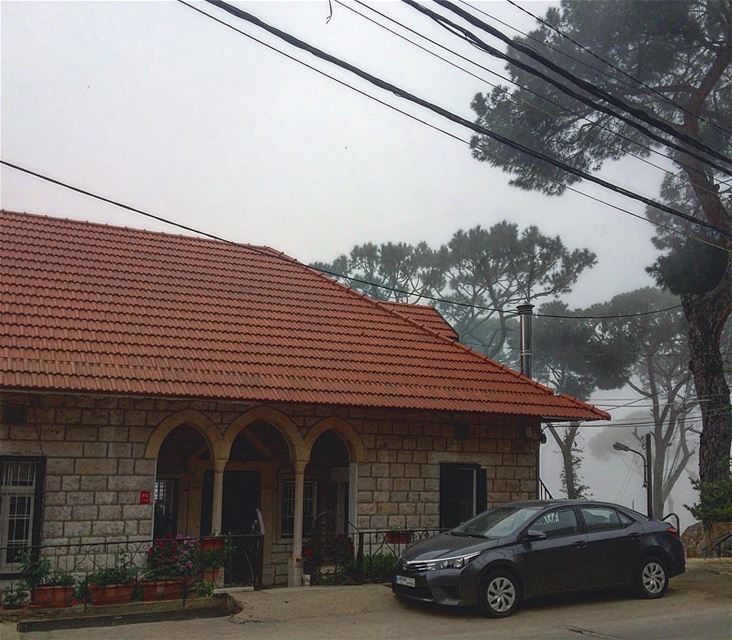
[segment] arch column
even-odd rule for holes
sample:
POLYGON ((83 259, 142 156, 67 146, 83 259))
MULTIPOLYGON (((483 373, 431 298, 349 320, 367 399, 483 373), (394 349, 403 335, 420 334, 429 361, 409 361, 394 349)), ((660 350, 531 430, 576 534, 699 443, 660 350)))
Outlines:
POLYGON ((228 460, 222 459, 214 459, 212 508, 212 518, 211 527, 212 535, 220 535, 222 530, 223 498, 224 471, 228 460))
POLYGON ((289 562, 288 573, 288 586, 294 587, 302 585, 302 553, 303 531, 304 499, 304 482, 305 470, 308 463, 307 460, 296 460, 294 464, 295 469, 294 486, 293 543, 292 554, 289 562))

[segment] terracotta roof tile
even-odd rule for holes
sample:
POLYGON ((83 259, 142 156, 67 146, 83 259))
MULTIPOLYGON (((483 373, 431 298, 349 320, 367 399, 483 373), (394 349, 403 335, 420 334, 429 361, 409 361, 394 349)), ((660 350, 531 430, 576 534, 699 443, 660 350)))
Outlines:
POLYGON ((527 415, 558 419, 608 419, 607 414, 574 399, 559 395, 456 342, 457 335, 433 307, 376 302, 269 248, 229 244, 196 237, 174 235, 10 212, 0 212, 0 314, 0 387, 14 388, 296 402, 527 415))

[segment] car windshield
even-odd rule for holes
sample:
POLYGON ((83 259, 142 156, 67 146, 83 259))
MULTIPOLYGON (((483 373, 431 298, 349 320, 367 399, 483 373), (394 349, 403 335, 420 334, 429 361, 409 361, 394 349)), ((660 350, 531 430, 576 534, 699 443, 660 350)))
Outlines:
POLYGON ((512 534, 516 531, 538 512, 542 510, 543 506, 503 506, 490 509, 467 521, 450 531, 454 535, 475 536, 489 538, 498 538, 512 534))

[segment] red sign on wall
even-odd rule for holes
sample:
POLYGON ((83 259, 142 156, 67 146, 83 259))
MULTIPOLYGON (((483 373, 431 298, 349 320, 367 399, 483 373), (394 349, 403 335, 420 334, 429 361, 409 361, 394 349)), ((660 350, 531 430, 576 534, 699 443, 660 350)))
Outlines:
POLYGON ((144 491, 140 491, 140 496, 139 503, 142 505, 149 505, 151 502, 151 492, 147 490, 142 490, 144 491))

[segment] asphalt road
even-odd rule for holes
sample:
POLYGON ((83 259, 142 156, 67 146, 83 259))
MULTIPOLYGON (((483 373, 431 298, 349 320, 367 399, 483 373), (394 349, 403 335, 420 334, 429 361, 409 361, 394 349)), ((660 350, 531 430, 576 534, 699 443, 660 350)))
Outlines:
POLYGON ((732 640, 732 563, 722 564, 694 564, 684 576, 674 579, 665 597, 654 601, 638 600, 620 592, 546 599, 532 603, 506 620, 489 620, 470 610, 457 610, 406 604, 393 597, 389 589, 382 585, 269 590, 236 594, 243 610, 230 618, 223 618, 59 631, 18 635, 10 625, 0 627, 1 640, 186 640, 357 639, 423 640, 449 638, 456 640, 526 639, 559 640, 603 639, 610 640, 673 640, 677 639, 732 640))

